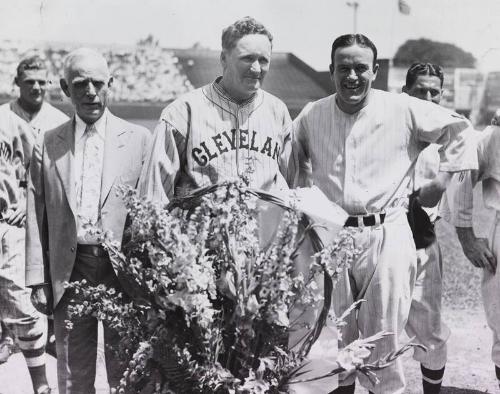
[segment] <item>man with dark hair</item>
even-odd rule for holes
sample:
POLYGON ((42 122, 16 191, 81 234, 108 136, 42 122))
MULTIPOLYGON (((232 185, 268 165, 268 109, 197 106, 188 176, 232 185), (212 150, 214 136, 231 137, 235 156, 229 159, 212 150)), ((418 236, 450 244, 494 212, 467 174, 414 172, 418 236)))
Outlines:
MULTIPOLYGON (((332 45, 331 77, 337 93, 307 105, 294 122, 292 154, 288 170, 288 182, 297 186, 303 183, 316 185, 334 202, 341 206, 350 215, 345 225, 359 228, 354 238, 356 246, 362 249, 361 255, 341 276, 332 296, 335 313, 339 316, 355 301, 365 299, 356 314, 351 314, 342 330, 340 346, 344 346, 361 336, 368 337, 380 331, 390 331, 393 335, 380 340, 367 362, 372 362, 399 348, 399 337, 406 324, 416 272, 416 250, 406 215, 406 209, 413 182, 413 169, 419 153, 427 143, 437 142, 440 146, 440 172, 434 181, 421 187, 418 196, 424 206, 432 206, 438 202, 453 172, 477 167, 477 159, 474 149, 465 143, 466 131, 471 126, 462 117, 446 109, 404 94, 398 95, 370 88, 378 70, 375 45, 364 35, 351 34, 337 38, 332 45)), ((360 384, 376 393, 403 393, 406 385, 400 360, 376 374, 381 382, 374 387, 364 375, 359 375, 360 384)), ((336 393, 354 393, 355 375, 341 376, 336 393)))
POLYGON ((270 67, 272 47, 272 36, 264 26, 251 17, 245 17, 223 30, 221 56, 222 74, 214 82, 186 94, 176 100, 164 109, 154 133, 154 144, 141 176, 140 189, 141 193, 151 199, 166 202, 174 196, 182 195, 192 189, 225 180, 245 177, 251 186, 263 189, 286 187, 286 182, 280 171, 282 153, 287 140, 291 121, 287 108, 282 101, 261 89, 265 77, 270 67))
MULTIPOLYGON (((420 362, 423 381, 423 393, 428 394, 439 393, 447 359, 447 343, 450 333, 449 328, 442 322, 441 315, 442 285, 442 264, 441 251, 435 235, 434 224, 440 218, 438 206, 422 209, 418 203, 411 201, 409 208, 409 218, 417 250, 417 273, 411 306, 406 327, 406 332, 410 338, 415 338, 414 342, 425 345, 427 352, 417 347, 414 351, 414 359, 420 362)), ((408 70, 405 84, 402 89, 405 93, 417 98, 439 104, 442 96, 442 88, 444 80, 443 70, 440 66, 428 63, 413 63, 408 70)), ((431 144, 422 151, 418 157, 415 168, 414 190, 433 180, 439 172, 439 145, 431 144)), ((447 199, 443 198, 442 203, 447 212, 447 199)))
POLYGON ((14 117, 27 123, 30 127, 31 133, 21 137, 23 138, 26 167, 28 166, 34 144, 39 134, 56 127, 68 120, 68 117, 45 100, 47 89, 50 82, 48 78, 48 70, 44 61, 39 56, 35 55, 23 59, 18 65, 14 82, 19 89, 19 98, 0 106, 0 125, 10 117, 14 117))

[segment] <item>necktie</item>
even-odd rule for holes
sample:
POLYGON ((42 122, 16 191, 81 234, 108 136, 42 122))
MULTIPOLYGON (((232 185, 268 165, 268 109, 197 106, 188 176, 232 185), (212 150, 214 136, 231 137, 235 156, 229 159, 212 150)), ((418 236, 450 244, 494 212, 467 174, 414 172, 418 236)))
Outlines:
POLYGON ((94 125, 87 125, 84 135, 85 141, 83 156, 81 178, 80 214, 83 223, 93 226, 97 223, 100 205, 101 169, 99 159, 100 157, 99 152, 100 148, 99 141, 99 136, 94 125))

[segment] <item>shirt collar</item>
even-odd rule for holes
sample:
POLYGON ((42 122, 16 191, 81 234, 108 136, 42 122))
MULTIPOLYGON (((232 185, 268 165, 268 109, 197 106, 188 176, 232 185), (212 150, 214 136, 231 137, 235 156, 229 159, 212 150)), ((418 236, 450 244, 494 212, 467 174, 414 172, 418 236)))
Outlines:
MULTIPOLYGON (((108 109, 106 108, 103 114, 94 124, 98 134, 99 134, 102 139, 106 138, 105 137, 105 132, 108 113, 108 109)), ((83 136, 87 125, 75 112, 75 141, 79 141, 83 136)))

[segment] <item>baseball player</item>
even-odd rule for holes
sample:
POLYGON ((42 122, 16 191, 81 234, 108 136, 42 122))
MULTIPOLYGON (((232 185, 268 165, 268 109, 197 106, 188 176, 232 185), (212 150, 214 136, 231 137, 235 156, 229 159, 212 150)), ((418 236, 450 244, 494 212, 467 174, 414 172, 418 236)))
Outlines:
POLYGON ((222 75, 212 83, 190 92, 176 100, 164 109, 154 133, 154 142, 150 156, 144 166, 139 186, 140 192, 151 199, 165 202, 174 196, 180 196, 192 189, 225 180, 245 177, 251 186, 263 189, 288 186, 280 172, 281 158, 288 140, 287 134, 291 121, 287 108, 282 101, 261 89, 262 84, 270 65, 273 36, 264 26, 252 18, 246 17, 227 27, 222 34, 222 50, 220 58, 222 66, 222 75))
MULTIPOLYGON (((492 360, 495 365, 496 376, 500 388, 500 306, 498 301, 500 297, 500 275, 497 268, 497 263, 500 256, 500 167, 500 127, 495 125, 486 128, 478 137, 477 151, 479 167, 477 171, 469 171, 453 177, 448 194, 451 211, 451 222, 456 228, 457 234, 465 255, 473 265, 483 270, 483 276, 481 286, 481 290, 487 322, 493 333, 492 360), (472 226, 473 186, 482 181, 483 198, 485 206, 496 211, 495 219, 490 230, 490 234, 488 239, 476 237, 472 226)), ((496 122, 495 118, 492 123, 496 122)))
MULTIPOLYGON (((389 331, 395 334, 378 342, 368 361, 374 361, 399 347, 399 336, 407 322, 416 270, 416 250, 406 215, 409 191, 412 187, 414 166, 419 154, 427 143, 435 142, 440 145, 440 172, 436 179, 421 188, 418 197, 424 206, 433 206, 438 202, 453 172, 477 167, 477 160, 474 149, 464 149, 470 145, 465 143, 466 131, 470 126, 462 117, 440 106, 402 94, 394 94, 370 88, 378 70, 376 46, 365 36, 358 33, 338 37, 332 44, 330 72, 337 93, 307 105, 294 122, 292 155, 287 179, 295 184, 305 175, 333 201, 351 215, 345 225, 359 227, 355 242, 363 251, 337 284, 333 296, 334 311, 338 315, 344 311, 356 300, 365 299, 356 316, 351 316, 343 329, 340 346, 344 346, 360 336, 367 337, 382 330, 389 331)), ((364 375, 359 376, 360 383, 375 393, 404 393, 405 381, 400 360, 377 374, 381 382, 374 387, 364 375)), ((342 376, 335 393, 353 393, 355 376, 342 376)))
POLYGON ((30 300, 30 291, 26 289, 24 277, 24 239, 25 231, 23 227, 24 216, 17 216, 19 206, 24 205, 24 191, 19 186, 19 169, 23 167, 23 145, 21 141, 21 135, 30 130, 20 130, 15 127, 10 127, 8 131, 0 128, 0 276, 0 319, 11 329, 24 356, 31 378, 35 394, 49 394, 51 390, 47 382, 45 360, 46 324, 41 314, 35 310, 30 300))
MULTIPOLYGON (((39 56, 31 56, 21 60, 17 67, 14 83, 19 87, 19 98, 0 106, 0 128, 13 135, 19 134, 23 153, 23 165, 17 167, 18 189, 20 186, 20 196, 18 200, 12 201, 9 210, 10 214, 5 219, 7 224, 13 226, 19 226, 23 224, 26 211, 25 197, 26 177, 25 172, 28 168, 34 143, 41 133, 56 127, 68 119, 66 115, 45 101, 45 95, 49 83, 47 66, 39 56)), ((17 317, 4 314, 6 326, 16 332, 16 326, 23 324, 23 316, 28 313, 35 313, 31 318, 41 320, 37 327, 41 327, 45 331, 46 319, 34 310, 29 300, 19 288, 24 286, 24 250, 10 262, 18 265, 17 270, 4 268, 0 269, 0 276, 2 280, 2 298, 7 306, 12 302, 12 307, 6 310, 18 314, 17 309, 20 302, 28 302, 27 306, 22 310, 23 314, 17 317), (16 295, 21 296, 19 300, 15 299, 16 295)), ((32 364, 41 364, 44 359, 45 350, 43 347, 30 354, 25 352, 26 359, 29 367, 32 364)), ((20 243, 24 244, 24 231, 11 229, 10 236, 5 238, 5 242, 20 243), (15 239, 16 235, 20 239, 15 239)), ((21 349, 32 346, 33 339, 21 335, 17 337, 21 349)), ((46 343, 52 350, 51 354, 55 354, 54 341, 46 343)), ((4 335, 3 342, 8 343, 11 339, 4 335)), ((37 332, 29 335, 37 336, 37 332)))
MULTIPOLYGON (((422 215, 429 220, 415 220, 412 229, 417 249, 417 275, 406 330, 409 337, 414 338, 416 342, 426 346, 427 352, 415 347, 414 358, 421 363, 423 390, 424 394, 439 393, 447 359, 447 347, 446 343, 450 334, 450 330, 441 320, 442 278, 442 266, 441 251, 435 236, 427 240, 421 234, 434 234, 434 225, 439 217, 439 210, 438 206, 424 210, 417 203, 409 206, 418 211, 413 215, 422 215)), ((444 77, 441 66, 425 63, 415 63, 409 68, 406 78, 406 83, 402 90, 411 96, 438 104, 441 100, 444 77)), ((414 189, 417 189, 426 183, 431 181, 438 175, 440 158, 437 144, 431 144, 418 155, 415 171, 414 189)), ((445 197, 441 202, 447 202, 445 197)))

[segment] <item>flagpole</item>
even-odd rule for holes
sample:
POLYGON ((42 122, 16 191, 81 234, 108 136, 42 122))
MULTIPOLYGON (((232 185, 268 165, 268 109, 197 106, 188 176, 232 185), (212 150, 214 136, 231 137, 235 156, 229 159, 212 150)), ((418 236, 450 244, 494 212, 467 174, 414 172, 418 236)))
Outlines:
POLYGON ((353 8, 353 33, 356 34, 357 32, 357 13, 359 5, 359 2, 355 0, 353 1, 347 1, 346 3, 348 6, 353 8))

